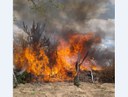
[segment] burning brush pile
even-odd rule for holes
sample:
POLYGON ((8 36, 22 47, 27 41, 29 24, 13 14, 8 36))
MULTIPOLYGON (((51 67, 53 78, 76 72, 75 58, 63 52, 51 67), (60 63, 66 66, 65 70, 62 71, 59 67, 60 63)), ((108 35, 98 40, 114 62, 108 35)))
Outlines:
POLYGON ((32 28, 30 29, 29 30, 28 26, 23 23, 23 28, 27 35, 26 34, 24 39, 21 35, 20 37, 20 41, 16 42, 15 38, 14 41, 14 65, 16 73, 18 70, 18 74, 23 74, 21 73, 26 72, 29 76, 26 77, 26 79, 24 75, 24 80, 26 80, 30 82, 49 82, 68 81, 73 81, 75 77, 83 74, 83 78, 86 78, 85 73, 83 72, 90 71, 92 76, 92 71, 102 71, 102 66, 98 65, 94 58, 90 56, 93 52, 91 47, 100 43, 101 41, 100 37, 95 35, 93 32, 83 33, 75 32, 71 31, 67 32, 63 32, 64 36, 58 34, 50 33, 50 38, 47 34, 45 30, 45 25, 41 25, 37 23, 37 24, 33 22, 32 28))

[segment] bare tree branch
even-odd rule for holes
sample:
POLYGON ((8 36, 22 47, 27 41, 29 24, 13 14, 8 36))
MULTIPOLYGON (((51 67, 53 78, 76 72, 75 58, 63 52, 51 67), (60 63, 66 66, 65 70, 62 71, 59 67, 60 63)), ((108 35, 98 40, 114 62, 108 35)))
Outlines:
POLYGON ((79 64, 81 65, 84 61, 88 55, 89 54, 89 50, 85 55, 83 59, 79 64))

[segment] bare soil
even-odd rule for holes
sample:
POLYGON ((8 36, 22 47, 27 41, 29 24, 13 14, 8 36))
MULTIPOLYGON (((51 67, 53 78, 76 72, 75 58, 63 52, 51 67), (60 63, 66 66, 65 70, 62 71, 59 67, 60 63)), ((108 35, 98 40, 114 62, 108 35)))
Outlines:
POLYGON ((114 97, 115 85, 111 83, 106 83, 102 84, 98 83, 92 84, 94 83, 81 82, 81 85, 78 87, 74 86, 73 83, 65 82, 58 82, 54 83, 40 83, 42 84, 37 83, 29 84, 31 83, 23 84, 19 84, 18 87, 14 88, 14 93, 13 91, 14 96, 12 97, 114 97))

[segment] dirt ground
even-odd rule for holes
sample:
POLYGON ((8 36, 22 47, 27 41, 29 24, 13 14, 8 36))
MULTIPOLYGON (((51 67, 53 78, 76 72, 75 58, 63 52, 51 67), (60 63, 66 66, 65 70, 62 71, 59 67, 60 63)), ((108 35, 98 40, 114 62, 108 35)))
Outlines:
POLYGON ((114 97, 114 93, 115 89, 114 90, 115 85, 110 83, 98 84, 100 83, 92 84, 94 83, 81 82, 81 85, 78 87, 74 86, 73 83, 65 82, 58 82, 54 83, 44 83, 40 84, 35 83, 31 84, 30 83, 17 85, 19 86, 15 88, 14 89, 13 94, 14 96, 12 97, 114 97))

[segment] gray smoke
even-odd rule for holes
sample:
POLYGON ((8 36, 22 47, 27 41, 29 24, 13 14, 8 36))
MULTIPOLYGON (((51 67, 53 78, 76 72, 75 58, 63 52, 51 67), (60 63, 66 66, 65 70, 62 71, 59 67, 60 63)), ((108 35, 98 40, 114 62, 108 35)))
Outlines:
POLYGON ((16 24, 17 23, 24 21, 30 23, 33 21, 31 20, 42 21, 47 20, 47 21, 49 25, 50 29, 55 28, 59 29, 66 28, 77 30, 78 26, 77 28, 78 25, 82 27, 83 27, 83 23, 85 26, 85 22, 93 18, 98 18, 108 10, 107 7, 110 2, 111 1, 105 0, 55 0, 57 4, 61 3, 63 6, 63 8, 55 8, 53 4, 55 4, 48 1, 50 0, 32 0, 36 2, 37 6, 41 6, 42 7, 42 10, 37 10, 39 11, 38 13, 34 11, 33 7, 32 2, 29 1, 31 0, 14 0, 14 16, 15 16, 17 20, 16 24), (43 8, 44 8, 46 9, 43 10, 43 8), (55 27, 50 27, 53 26, 55 27))
MULTIPOLYGON (((114 54, 114 39, 115 41, 114 34, 115 30, 114 29, 114 0, 33 0, 37 6, 41 7, 41 11, 39 8, 38 11, 34 9, 34 5, 32 4, 31 0, 14 0, 14 25, 15 25, 14 29, 17 27, 22 30, 22 23, 24 20, 26 24, 31 25, 34 19, 37 22, 45 22, 47 26, 46 27, 46 32, 50 32, 56 34, 66 36, 67 31, 68 32, 72 33, 76 32, 83 33, 93 32, 96 35, 101 37, 101 43, 97 45, 94 46, 96 52, 93 54, 96 60, 98 60, 99 64, 104 64, 102 63, 108 64, 107 61, 108 60, 113 60, 114 54), (110 58, 109 59, 107 58, 106 60, 106 56, 110 56, 110 58)), ((16 32, 16 30, 13 31, 16 32)))

